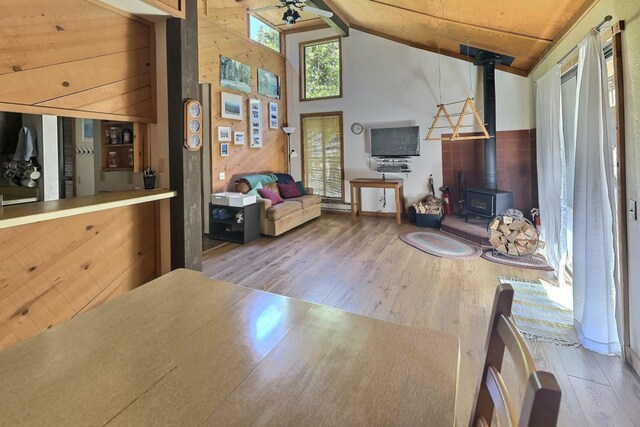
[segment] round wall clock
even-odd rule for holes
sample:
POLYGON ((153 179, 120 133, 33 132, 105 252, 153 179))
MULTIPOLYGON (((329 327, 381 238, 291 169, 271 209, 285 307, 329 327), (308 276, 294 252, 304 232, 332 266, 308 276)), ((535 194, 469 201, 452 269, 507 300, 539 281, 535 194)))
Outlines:
POLYGON ((185 103, 185 127, 184 144, 187 149, 191 151, 196 151, 202 148, 202 106, 197 100, 187 100, 185 103))
POLYGON ((352 124, 351 129, 351 130, 354 134, 359 135, 363 132, 364 128, 364 126, 360 123, 356 122, 352 124))

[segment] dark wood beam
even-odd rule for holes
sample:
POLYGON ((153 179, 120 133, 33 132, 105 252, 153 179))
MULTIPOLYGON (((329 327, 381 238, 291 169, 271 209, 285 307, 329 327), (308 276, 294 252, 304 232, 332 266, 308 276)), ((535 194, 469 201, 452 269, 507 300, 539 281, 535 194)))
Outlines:
POLYGON ((170 187, 178 192, 177 197, 171 199, 170 223, 171 227, 171 269, 184 268, 202 271, 201 175, 200 152, 193 152, 184 148, 184 104, 187 99, 199 99, 198 38, 197 1, 185 1, 186 15, 185 19, 172 18, 167 21, 166 30, 168 94, 168 118, 170 187))
POLYGON ((339 34, 344 37, 349 37, 349 25, 340 17, 336 6, 331 3, 331 0, 308 0, 306 4, 313 7, 327 11, 332 12, 333 16, 330 18, 321 17, 322 20, 339 34))

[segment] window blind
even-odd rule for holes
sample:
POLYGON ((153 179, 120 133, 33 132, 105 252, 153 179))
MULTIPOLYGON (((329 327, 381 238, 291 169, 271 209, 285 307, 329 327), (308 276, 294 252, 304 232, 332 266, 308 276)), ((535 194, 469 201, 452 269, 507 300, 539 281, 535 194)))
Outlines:
POLYGON ((329 199, 343 199, 342 158, 342 120, 340 115, 309 117, 303 118, 303 174, 305 185, 314 189, 314 193, 329 199))

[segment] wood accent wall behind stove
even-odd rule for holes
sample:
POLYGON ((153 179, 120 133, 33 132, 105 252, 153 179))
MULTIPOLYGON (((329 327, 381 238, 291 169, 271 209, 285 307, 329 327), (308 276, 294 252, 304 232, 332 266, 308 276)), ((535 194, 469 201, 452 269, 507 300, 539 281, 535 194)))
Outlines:
MULTIPOLYGON (((537 183, 535 129, 531 130, 498 131, 496 136, 498 189, 514 192, 514 207, 528 215, 532 207, 538 207, 537 183)), ((451 188, 451 201, 455 211, 457 211, 459 196, 459 187, 458 174, 461 170, 466 172, 467 182, 467 188, 484 188, 484 180, 483 139, 475 140, 451 141, 442 141, 443 182, 451 188)), ((442 134, 446 137, 451 135, 442 134)))

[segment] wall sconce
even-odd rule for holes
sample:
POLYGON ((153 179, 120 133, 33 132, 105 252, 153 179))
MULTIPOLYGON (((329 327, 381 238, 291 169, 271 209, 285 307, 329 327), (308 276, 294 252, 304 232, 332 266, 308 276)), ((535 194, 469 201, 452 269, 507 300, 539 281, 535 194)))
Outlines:
POLYGON ((296 150, 291 149, 290 141, 291 135, 291 134, 295 132, 296 128, 294 127, 286 127, 286 126, 281 129, 285 132, 286 136, 287 134, 288 160, 288 169, 289 175, 291 172, 291 159, 296 158, 298 157, 298 153, 294 151, 296 150))

